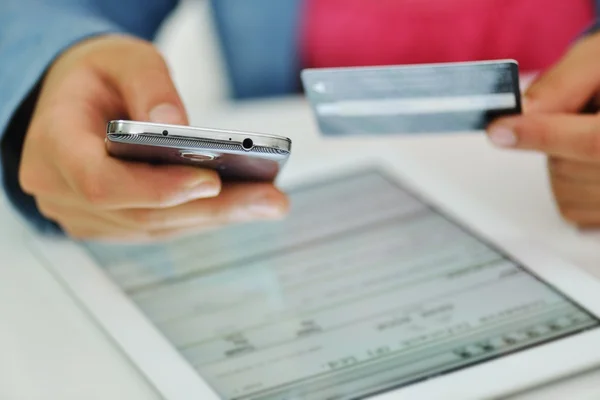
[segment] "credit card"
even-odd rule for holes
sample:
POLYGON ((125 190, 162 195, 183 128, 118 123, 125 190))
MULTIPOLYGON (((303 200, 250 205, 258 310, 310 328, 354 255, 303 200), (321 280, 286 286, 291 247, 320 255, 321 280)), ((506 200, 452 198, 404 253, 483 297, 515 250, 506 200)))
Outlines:
POLYGON ((484 129, 496 117, 521 113, 518 64, 513 60, 486 61, 382 67, 352 67, 303 70, 301 76, 306 96, 310 102, 320 130, 324 135, 438 133, 476 131, 484 129))

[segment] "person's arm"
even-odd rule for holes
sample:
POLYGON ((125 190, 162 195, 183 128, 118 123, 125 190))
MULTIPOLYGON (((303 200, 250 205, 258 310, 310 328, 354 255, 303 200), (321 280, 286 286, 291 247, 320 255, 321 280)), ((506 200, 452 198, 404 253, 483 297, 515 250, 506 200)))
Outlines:
POLYGON ((42 231, 58 231, 57 225, 40 215, 33 198, 23 192, 18 182, 18 173, 24 139, 36 102, 40 83, 47 68, 63 51, 86 38, 109 33, 125 33, 151 40, 164 17, 177 5, 177 0, 1 0, 0 6, 0 177, 9 200, 23 215, 42 231))
MULTIPOLYGON (((104 141, 107 121, 120 118, 171 124, 188 124, 187 114, 162 55, 147 38, 154 31, 141 22, 150 20, 145 14, 153 9, 153 1, 111 0, 113 7, 106 6, 108 1, 72 0, 73 6, 64 8, 68 0, 12 0, 9 6, 1 1, 0 14, 9 28, 0 26, 0 62, 2 123, 5 180, 12 202, 43 231, 59 230, 72 238, 89 240, 150 241, 250 220, 278 218, 287 212, 288 198, 271 183, 222 183, 217 171, 189 166, 130 162, 107 155, 104 141), (15 61, 7 67, 4 57, 12 57, 15 61), (131 25, 122 19, 131 16, 131 25)), ((161 19, 154 18, 154 29, 161 19)))

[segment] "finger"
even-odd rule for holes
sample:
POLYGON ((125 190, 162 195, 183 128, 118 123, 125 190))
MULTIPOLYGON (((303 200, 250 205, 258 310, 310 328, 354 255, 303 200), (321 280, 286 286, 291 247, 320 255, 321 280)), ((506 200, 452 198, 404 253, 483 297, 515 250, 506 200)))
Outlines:
POLYGON ((149 232, 142 240, 147 243, 152 243, 169 241, 178 239, 183 237, 187 237, 191 236, 204 234, 209 232, 220 227, 220 225, 215 225, 213 226, 193 227, 183 228, 161 229, 149 232))
POLYGON ((600 163, 591 163, 569 160, 557 157, 550 157, 548 161, 548 167, 553 176, 564 179, 568 179, 574 182, 589 183, 600 184, 600 163))
POLYGON ((102 235, 105 236, 130 236, 136 232, 132 228, 95 214, 88 211, 54 202, 50 200, 37 198, 36 201, 38 209, 43 216, 59 224, 64 231, 74 238, 80 239, 84 239, 83 232, 95 232, 94 236, 102 235))
MULTIPOLYGON (((289 203, 287 197, 271 185, 241 184, 234 184, 225 188, 222 195, 218 198, 198 201, 170 209, 154 210, 127 210, 116 213, 111 213, 113 225, 98 223, 96 219, 82 218, 69 226, 68 232, 73 238, 112 242, 151 243, 206 232, 226 224, 238 222, 248 222, 260 219, 277 219, 284 215, 289 209, 289 203), (93 224, 88 223, 93 220, 93 224)), ((74 213, 70 212, 69 217, 74 217, 74 213)))
POLYGON ((162 229, 153 231, 111 236, 107 236, 102 233, 96 233, 94 232, 88 233, 88 240, 92 240, 100 243, 115 244, 150 244, 163 242, 177 239, 183 237, 202 234, 210 231, 219 227, 218 225, 212 226, 184 228, 162 229))
POLYGON ((218 197, 193 201, 175 207, 154 209, 132 209, 115 211, 110 214, 112 219, 125 223, 129 226, 145 230, 156 230, 212 227, 232 223, 268 219, 277 219, 286 214, 289 208, 288 197, 270 184, 237 183, 225 186, 218 197))
POLYGON ((78 148, 75 152, 69 140, 56 140, 57 167, 73 193, 69 200, 63 192, 53 194, 61 197, 65 201, 71 201, 75 204, 86 204, 98 209, 152 208, 169 207, 198 199, 216 196, 220 192, 221 182, 217 173, 212 170, 180 165, 155 165, 139 162, 128 162, 111 157, 106 153, 103 141, 89 129, 88 125, 93 124, 93 119, 75 120, 71 129, 76 130, 78 148))
POLYGON ((154 231, 147 231, 138 226, 134 227, 124 224, 120 221, 115 221, 88 211, 55 203, 51 201, 42 200, 37 202, 39 211, 46 217, 58 223, 67 236, 75 240, 91 240, 106 243, 150 243, 187 234, 197 233, 215 228, 217 225, 187 228, 179 228, 161 229, 154 231))
POLYGON ((534 150, 546 153, 550 155, 587 162, 595 162, 600 161, 600 120, 598 116, 584 115, 573 115, 559 114, 555 115, 537 114, 525 116, 503 118, 491 124, 488 128, 488 135, 491 142, 500 147, 534 150))
POLYGON ((563 218, 581 228, 594 228, 600 226, 600 212, 597 207, 587 209, 585 208, 567 208, 563 210, 561 208, 561 214, 563 218))
POLYGON ((111 44, 115 52, 127 55, 115 62, 106 62, 101 53, 93 56, 94 62, 101 67, 103 74, 122 96, 130 118, 137 120, 174 124, 187 124, 188 120, 180 97, 170 76, 169 70, 161 54, 151 43, 135 39, 118 38, 111 44))
POLYGON ((150 207, 167 207, 201 198, 216 196, 220 192, 221 180, 215 171, 188 166, 166 165, 152 165, 144 163, 127 162, 110 157, 106 152, 104 142, 93 130, 101 116, 76 107, 68 109, 70 116, 68 125, 61 124, 35 143, 38 148, 33 151, 25 151, 19 177, 21 185, 26 192, 33 193, 74 205, 86 205, 102 209, 150 207))
POLYGON ((597 34, 581 40, 553 67, 534 81, 525 93, 524 108, 529 112, 576 112, 582 109, 595 94, 600 86, 600 60, 596 55, 600 48, 600 36, 597 34))
POLYGON ((572 208, 596 206, 596 207, 600 207, 600 186, 596 183, 591 183, 575 182, 570 179, 566 179, 561 177, 553 176, 551 180, 553 190, 558 203, 562 206, 572 208))
POLYGON ((141 163, 125 162, 102 156, 91 159, 86 165, 80 162, 66 163, 62 165, 69 170, 68 177, 71 186, 78 195, 79 200, 96 208, 105 209, 142 208, 155 208, 170 207, 199 199, 217 196, 221 189, 221 183, 218 174, 212 170, 173 165, 162 165, 158 166, 141 163), (73 168, 80 165, 79 171, 73 168))
POLYGON ((74 240, 85 241, 92 241, 100 243, 113 244, 140 244, 155 243, 161 239, 147 232, 117 231, 104 231, 88 225, 72 225, 67 228, 62 228, 67 236, 74 240))
MULTIPOLYGON (((115 209, 113 208, 167 207, 193 200, 217 195, 220 190, 220 178, 215 171, 188 166, 166 165, 154 165, 122 161, 108 155, 105 148, 104 137, 96 134, 106 122, 106 116, 115 110, 110 101, 97 99, 109 99, 104 86, 91 77, 88 86, 93 85, 93 93, 106 95, 95 96, 83 95, 74 90, 69 98, 78 99, 54 110, 53 117, 56 123, 43 127, 45 134, 44 149, 36 154, 49 154, 71 193, 61 190, 45 194, 78 204, 88 204, 98 208, 115 209)), ((55 185, 49 189, 59 187, 55 185)))
POLYGON ((581 198, 572 198, 577 196, 573 194, 573 188, 577 194, 579 188, 570 187, 561 180, 554 177, 551 180, 551 185, 554 196, 557 200, 557 204, 562 217, 566 220, 580 227, 592 227, 600 225, 600 199, 595 198, 595 201, 589 201, 590 198, 586 197, 583 198, 589 200, 583 203, 581 198))

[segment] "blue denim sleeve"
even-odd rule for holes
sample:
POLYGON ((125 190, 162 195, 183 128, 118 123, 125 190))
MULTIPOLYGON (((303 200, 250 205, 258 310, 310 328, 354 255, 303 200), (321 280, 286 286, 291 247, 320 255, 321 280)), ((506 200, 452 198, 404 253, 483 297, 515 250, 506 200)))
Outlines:
POLYGON ((36 100, 40 81, 47 68, 60 53, 74 44, 86 38, 109 33, 127 33, 148 39, 152 38, 163 19, 176 6, 177 0, 0 0, 0 177, 10 203, 30 222, 42 232, 60 232, 59 228, 40 214, 33 199, 21 191, 17 178, 23 141, 36 100))
POLYGON ((231 97, 238 99, 278 96, 300 92, 300 40, 298 36, 303 9, 301 0, 210 0, 212 13, 230 85, 231 97))

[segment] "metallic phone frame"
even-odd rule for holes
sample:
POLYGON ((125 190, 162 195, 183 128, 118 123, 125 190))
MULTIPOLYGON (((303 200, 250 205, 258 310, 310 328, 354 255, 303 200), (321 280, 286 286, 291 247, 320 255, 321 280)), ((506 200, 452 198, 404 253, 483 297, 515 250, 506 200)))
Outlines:
POLYGON ((109 154, 121 158, 137 161, 189 164, 215 169, 226 177, 245 180, 273 180, 288 158, 291 151, 291 139, 280 136, 237 131, 140 122, 136 121, 115 120, 107 123, 106 144, 109 154), (229 175, 226 171, 234 171, 229 175))

